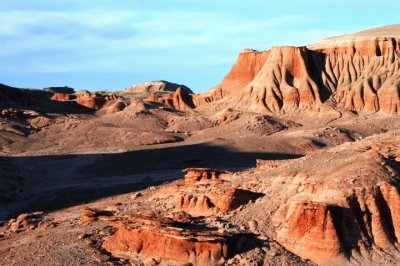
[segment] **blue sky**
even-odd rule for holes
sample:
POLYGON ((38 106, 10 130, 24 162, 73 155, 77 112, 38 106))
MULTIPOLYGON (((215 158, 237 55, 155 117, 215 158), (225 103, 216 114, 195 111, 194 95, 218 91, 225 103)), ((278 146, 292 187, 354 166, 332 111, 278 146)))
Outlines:
POLYGON ((377 26, 399 23, 400 1, 323 0, 317 1, 304 0, 296 1, 283 0, 277 1, 245 0, 133 0, 127 1, 111 0, 0 0, 0 82, 19 87, 42 88, 48 86, 71 86, 77 89, 102 90, 116 90, 146 81, 162 79, 184 84, 199 92, 218 84, 229 70, 241 49, 248 48, 263 50, 278 45, 306 45, 326 37, 355 32, 377 26))

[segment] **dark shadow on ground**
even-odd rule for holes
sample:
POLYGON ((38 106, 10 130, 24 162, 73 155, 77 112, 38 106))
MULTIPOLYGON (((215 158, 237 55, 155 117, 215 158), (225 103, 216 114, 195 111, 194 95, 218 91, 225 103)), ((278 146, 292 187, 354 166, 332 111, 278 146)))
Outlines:
MULTIPOLYGON (((63 155, 49 156, 0 158, 0 160, 7 160, 7 165, 22 166, 17 160, 25 160, 22 162, 43 167, 43 161, 49 160, 49 165, 60 164, 62 167, 75 170, 73 175, 63 179, 50 172, 45 171, 39 176, 25 172, 23 178, 23 187, 16 187, 13 196, 5 197, 0 197, 0 208, 8 207, 10 216, 16 216, 22 212, 42 211, 49 212, 94 201, 102 198, 141 190, 153 185, 162 184, 158 181, 150 179, 145 182, 138 183, 133 175, 142 174, 146 177, 151 173, 163 171, 169 171, 178 173, 170 179, 177 179, 183 177, 182 170, 188 167, 207 167, 219 169, 236 171, 254 167, 257 159, 272 160, 297 158, 303 156, 298 154, 247 152, 233 150, 228 147, 203 144, 153 149, 141 150, 115 154, 102 154, 63 155), (69 182, 73 185, 39 192, 34 191, 26 184, 33 183, 38 187, 52 183, 56 185, 69 182), (72 163, 77 159, 89 162, 82 167, 78 167, 72 163), (129 175, 133 176, 130 184, 129 175), (22 202, 17 206, 18 201, 22 202), (91 186, 92 179, 94 183, 91 186)), ((12 178, 11 169, 0 174, 0 181, 12 178)))
POLYGON ((95 175, 98 177, 102 176, 106 177, 111 175, 114 176, 144 173, 151 171, 162 170, 182 170, 189 167, 207 167, 220 169, 237 171, 256 166, 256 159, 271 160, 292 159, 304 156, 300 154, 274 153, 266 152, 246 152, 233 150, 228 147, 203 144, 190 145, 157 149, 152 149, 113 154, 103 154, 103 158, 94 163, 80 169, 79 172, 87 176, 95 175))

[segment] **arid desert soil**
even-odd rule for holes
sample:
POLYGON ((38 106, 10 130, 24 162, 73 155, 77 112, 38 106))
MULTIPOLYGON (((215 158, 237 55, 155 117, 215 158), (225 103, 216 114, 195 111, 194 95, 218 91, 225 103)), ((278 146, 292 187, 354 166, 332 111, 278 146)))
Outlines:
POLYGON ((275 47, 267 51, 244 50, 231 70, 218 86, 204 93, 194 94, 185 86, 162 81, 139 84, 118 92, 76 92, 69 88, 49 88, 45 90, 19 89, 0 84, 0 265, 378 265, 398 265, 400 261, 399 243, 400 233, 400 92, 400 27, 396 25, 345 36, 330 38, 306 47, 275 47))

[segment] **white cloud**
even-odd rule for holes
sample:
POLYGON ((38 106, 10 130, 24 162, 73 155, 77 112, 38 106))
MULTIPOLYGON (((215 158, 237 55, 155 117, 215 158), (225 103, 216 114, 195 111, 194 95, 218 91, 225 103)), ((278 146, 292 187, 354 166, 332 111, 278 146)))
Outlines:
POLYGON ((0 39, 2 46, 0 57, 15 57, 28 55, 27 63, 30 67, 13 68, 22 73, 54 73, 101 70, 116 71, 131 68, 151 68, 156 63, 159 67, 178 66, 184 67, 197 65, 197 67, 228 64, 233 62, 237 52, 245 48, 265 48, 282 43, 288 44, 295 38, 300 43, 317 36, 324 35, 325 32, 317 29, 299 34, 290 26, 315 22, 315 19, 302 16, 280 16, 260 19, 238 18, 228 14, 216 12, 158 12, 123 10, 63 11, 44 11, 15 10, 0 12, 0 39))

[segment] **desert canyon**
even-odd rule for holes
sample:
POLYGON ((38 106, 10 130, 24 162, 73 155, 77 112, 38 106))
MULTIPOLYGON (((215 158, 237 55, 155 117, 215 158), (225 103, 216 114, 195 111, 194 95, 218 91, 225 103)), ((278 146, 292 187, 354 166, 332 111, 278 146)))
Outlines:
POLYGON ((207 91, 196 94, 186 86, 166 81, 156 81, 139 84, 117 91, 77 91, 68 87, 51 87, 41 90, 15 88, 0 84, 0 265, 400 265, 400 24, 363 31, 355 34, 329 38, 305 47, 273 47, 268 51, 243 50, 221 83, 207 91))

